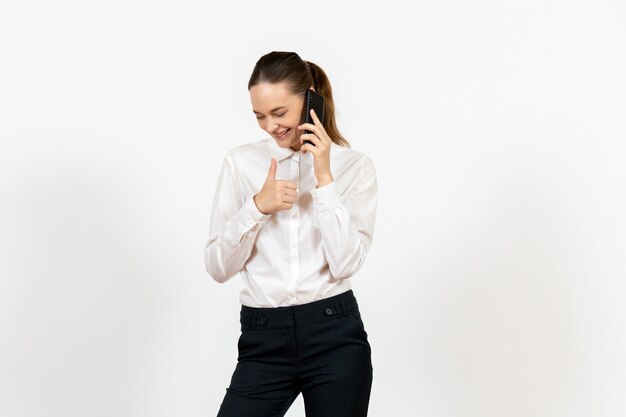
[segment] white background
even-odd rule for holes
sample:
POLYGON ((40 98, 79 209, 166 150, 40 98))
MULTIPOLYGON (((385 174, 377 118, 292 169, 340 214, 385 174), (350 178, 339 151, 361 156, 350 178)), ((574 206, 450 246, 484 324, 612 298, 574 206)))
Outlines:
MULTIPOLYGON (((340 128, 355 149, 370 155, 378 169, 379 199, 376 231, 367 261, 352 281, 373 350, 374 377, 370 416, 489 417, 612 417, 626 414, 626 283, 626 168, 625 164, 626 66, 626 4, 621 1, 557 1, 301 2, 114 1, 6 1, 0 7, 0 416, 12 417, 112 417, 215 416, 236 362, 240 277, 220 286, 205 272, 202 255, 219 167, 228 149, 266 137, 253 116, 246 83, 258 57, 273 50, 293 51, 325 68, 333 84, 340 128)), ((287 416, 304 415, 300 396, 287 416)))

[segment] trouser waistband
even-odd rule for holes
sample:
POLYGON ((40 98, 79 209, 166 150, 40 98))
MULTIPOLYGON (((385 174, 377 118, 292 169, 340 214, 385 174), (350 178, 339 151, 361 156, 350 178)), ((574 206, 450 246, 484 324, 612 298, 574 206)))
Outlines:
POLYGON ((304 304, 292 306, 260 308, 242 305, 240 316, 241 330, 249 330, 275 329, 306 325, 336 319, 347 316, 354 310, 358 310, 358 304, 356 299, 352 290, 324 299, 304 304))

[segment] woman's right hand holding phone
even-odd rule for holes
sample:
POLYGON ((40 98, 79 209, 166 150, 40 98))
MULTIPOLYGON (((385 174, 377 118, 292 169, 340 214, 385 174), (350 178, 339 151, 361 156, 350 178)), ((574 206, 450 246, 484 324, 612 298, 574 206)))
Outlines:
POLYGON ((290 181, 276 179, 277 164, 276 160, 272 158, 268 174, 264 184, 260 192, 254 195, 253 199, 260 212, 264 214, 272 214, 278 211, 291 209, 295 200, 297 199, 297 184, 290 181))

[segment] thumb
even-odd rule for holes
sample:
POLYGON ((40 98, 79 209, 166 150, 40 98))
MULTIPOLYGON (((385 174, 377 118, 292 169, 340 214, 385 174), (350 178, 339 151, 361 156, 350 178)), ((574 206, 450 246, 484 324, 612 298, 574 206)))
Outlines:
POLYGON ((266 181, 267 180, 275 180, 276 178, 277 163, 275 159, 276 158, 271 158, 271 163, 267 177, 266 181))

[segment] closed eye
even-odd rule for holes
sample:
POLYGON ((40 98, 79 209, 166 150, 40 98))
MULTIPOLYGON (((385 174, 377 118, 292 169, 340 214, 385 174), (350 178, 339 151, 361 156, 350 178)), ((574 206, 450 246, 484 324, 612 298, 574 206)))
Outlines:
MULTIPOLYGON (((276 117, 282 117, 288 112, 285 112, 279 115, 276 115, 276 117)), ((257 120, 261 120, 265 118, 265 116, 260 116, 262 117, 257 117, 257 120)))

